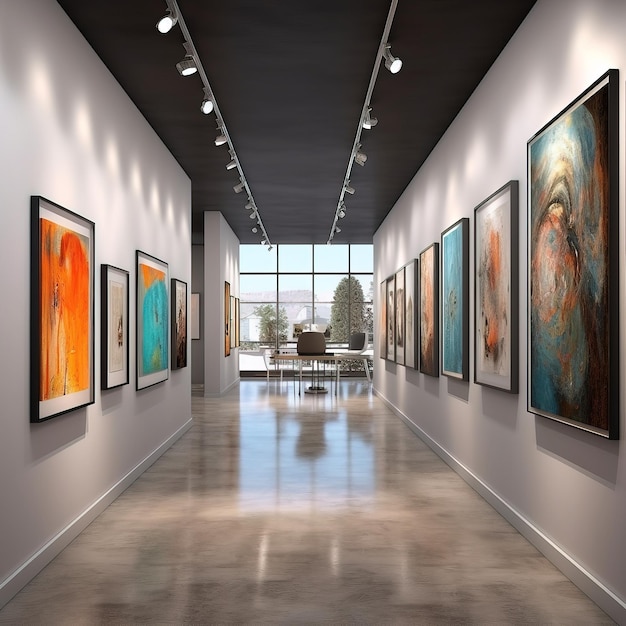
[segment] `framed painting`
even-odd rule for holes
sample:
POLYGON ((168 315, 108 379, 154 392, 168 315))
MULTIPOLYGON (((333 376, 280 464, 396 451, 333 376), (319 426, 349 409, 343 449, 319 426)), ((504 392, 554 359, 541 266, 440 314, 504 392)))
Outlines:
POLYGON ((230 283, 225 280, 224 295, 224 342, 225 356, 229 356, 231 352, 230 333, 230 283))
POLYGON ((396 272, 395 277, 395 359, 396 363, 404 365, 405 361, 405 274, 404 267, 396 272))
POLYGON ((609 70, 534 136, 528 141, 528 260, 528 319, 529 411, 611 439, 617 439, 619 426, 619 227, 618 114, 618 70, 609 70))
POLYGON ((414 259, 406 265, 404 269, 405 275, 405 312, 404 316, 405 338, 404 345, 405 361, 405 365, 413 369, 417 369, 417 346, 416 305, 417 283, 417 260, 414 259))
POLYGON ((379 354, 380 358, 385 359, 387 358, 387 325, 386 321, 387 317, 387 308, 386 301, 387 295, 386 291, 387 287, 387 281, 383 280, 380 284, 379 293, 379 354))
POLYGON ((441 276, 442 354, 441 372, 445 375, 467 381, 469 380, 469 218, 462 218, 443 232, 441 236, 441 276))
POLYGON ((169 372, 169 290, 168 264, 144 252, 137 250, 136 257, 136 389, 140 390, 167 380, 169 372))
POLYGON ((229 324, 230 332, 230 345, 231 349, 236 347, 236 342, 235 319, 235 296, 231 295, 230 298, 230 326, 229 324))
POLYGON ((174 278, 171 278, 171 329, 170 333, 171 339, 171 369, 174 370, 187 367, 187 283, 174 278))
POLYGON ((101 271, 101 378, 101 389, 105 390, 129 384, 129 272, 111 265, 101 264, 101 271))
POLYGON ((427 375, 435 377, 439 377, 439 246, 438 242, 434 242, 419 254, 419 295, 420 303, 419 332, 419 371, 427 375))
POLYGON ((519 185, 514 179, 502 187, 477 206, 474 211, 474 370, 474 382, 511 393, 518 393, 519 347, 519 299, 518 278, 519 274, 518 225, 519 185))
POLYGON ((235 347, 240 347, 240 300, 237 296, 235 299, 235 314, 234 321, 235 343, 235 347))
POLYGON ((393 361, 395 360, 395 276, 387 278, 386 285, 386 340, 386 359, 393 361))
POLYGON ((190 327, 191 340, 200 339, 200 293, 191 293, 191 304, 190 327))
POLYGON ((37 423, 94 403, 95 399, 94 336, 94 223, 40 196, 31 196, 31 295, 30 326, 31 344, 30 367, 30 422, 37 423))

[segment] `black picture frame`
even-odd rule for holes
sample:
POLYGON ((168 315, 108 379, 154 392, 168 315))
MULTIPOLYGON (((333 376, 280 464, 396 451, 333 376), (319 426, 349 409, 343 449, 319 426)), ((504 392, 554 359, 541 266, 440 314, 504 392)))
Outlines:
POLYGON ((611 68, 528 141, 528 376, 527 405, 530 412, 612 440, 619 437, 619 176, 619 71, 611 68))
POLYGON ((30 330, 30 422, 38 423, 95 403, 94 328, 95 223, 41 196, 31 196, 31 237, 30 330))
POLYGON ((410 368, 414 369, 418 369, 418 319, 417 315, 418 309, 417 303, 418 293, 418 262, 416 258, 405 265, 405 365, 410 368))
POLYGON ((434 377, 439 377, 439 242, 434 242, 422 251, 419 255, 419 299, 420 303, 419 362, 419 372, 434 377))
POLYGON ((187 301, 187 283, 175 278, 171 278, 171 327, 170 331, 171 343, 171 370, 177 370, 187 367, 188 343, 188 324, 187 301))
POLYGON ((136 385, 138 391, 166 381, 169 377, 169 349, 170 345, 169 334, 170 327, 169 318, 169 268, 167 263, 143 251, 136 250, 136 385))
POLYGON ((469 218, 463 217, 442 232, 441 239, 441 373, 446 376, 455 378, 465 381, 469 381, 469 237, 469 218))
POLYGON ((100 343, 101 357, 100 362, 101 376, 101 390, 107 390, 129 384, 129 271, 107 264, 101 264, 101 339, 100 343))
POLYGON ((474 383, 498 389, 513 394, 518 393, 519 365, 519 182, 512 179, 474 208, 474 383))

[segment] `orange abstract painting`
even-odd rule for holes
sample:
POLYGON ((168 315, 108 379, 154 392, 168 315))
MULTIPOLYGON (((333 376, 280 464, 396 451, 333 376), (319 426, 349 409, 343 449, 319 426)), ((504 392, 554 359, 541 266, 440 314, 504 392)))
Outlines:
POLYGON ((90 357, 90 258, 88 237, 46 219, 40 219, 41 248, 40 267, 41 276, 40 291, 41 368, 40 377, 40 400, 47 400, 89 389, 91 368, 90 357))

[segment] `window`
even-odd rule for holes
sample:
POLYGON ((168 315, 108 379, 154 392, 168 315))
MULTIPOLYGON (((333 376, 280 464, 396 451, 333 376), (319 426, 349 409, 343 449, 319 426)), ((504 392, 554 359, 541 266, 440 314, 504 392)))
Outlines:
POLYGON ((372 291, 373 277, 373 245, 277 245, 270 251, 256 244, 240 246, 241 345, 240 354, 240 370, 263 369, 262 359, 254 361, 249 357, 261 355, 264 350, 295 346, 300 332, 310 330, 324 332, 330 345, 346 345, 352 332, 366 331, 371 343, 373 331, 372 291))

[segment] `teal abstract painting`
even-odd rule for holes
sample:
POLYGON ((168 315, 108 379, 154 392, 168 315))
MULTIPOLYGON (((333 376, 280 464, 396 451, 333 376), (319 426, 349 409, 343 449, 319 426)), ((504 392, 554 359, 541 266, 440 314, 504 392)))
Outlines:
POLYGON ((468 327, 469 316, 468 279, 468 252, 469 218, 463 218, 442 233, 442 292, 441 296, 442 316, 442 374, 465 380, 469 380, 468 327))

